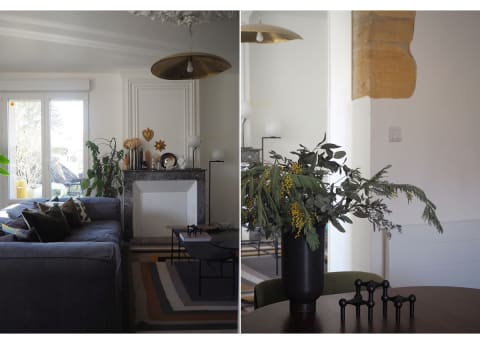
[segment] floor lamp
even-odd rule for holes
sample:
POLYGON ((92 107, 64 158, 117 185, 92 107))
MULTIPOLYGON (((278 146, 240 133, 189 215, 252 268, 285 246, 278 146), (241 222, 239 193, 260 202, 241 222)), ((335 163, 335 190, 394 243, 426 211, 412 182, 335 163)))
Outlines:
POLYGON ((219 150, 214 150, 212 153, 212 160, 209 160, 209 172, 208 197, 208 224, 211 225, 211 178, 212 172, 211 174, 212 169, 211 167, 212 163, 222 163, 224 162, 223 158, 224 154, 223 151, 219 150))

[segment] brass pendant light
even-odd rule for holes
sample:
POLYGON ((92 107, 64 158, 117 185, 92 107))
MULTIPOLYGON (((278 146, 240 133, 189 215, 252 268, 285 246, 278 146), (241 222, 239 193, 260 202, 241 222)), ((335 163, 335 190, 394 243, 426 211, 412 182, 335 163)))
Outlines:
POLYGON ((162 79, 173 80, 202 79, 222 72, 232 67, 231 64, 221 57, 211 54, 199 52, 188 52, 171 55, 163 58, 155 63, 151 68, 152 74, 162 79))
POLYGON ((133 15, 146 16, 153 20, 160 20, 163 22, 174 23, 180 26, 185 25, 188 29, 190 37, 190 52, 180 53, 167 56, 159 60, 152 65, 151 70, 152 74, 160 78, 170 80, 177 80, 200 79, 215 75, 231 68, 231 64, 221 57, 212 54, 201 52, 192 52, 192 25, 217 21, 230 20, 235 13, 226 11, 132 11, 133 15))
POLYGON ((284 42, 297 39, 303 39, 300 35, 290 30, 277 26, 269 25, 260 23, 258 24, 248 24, 242 25, 241 30, 241 43, 257 43, 259 44, 276 43, 284 42))

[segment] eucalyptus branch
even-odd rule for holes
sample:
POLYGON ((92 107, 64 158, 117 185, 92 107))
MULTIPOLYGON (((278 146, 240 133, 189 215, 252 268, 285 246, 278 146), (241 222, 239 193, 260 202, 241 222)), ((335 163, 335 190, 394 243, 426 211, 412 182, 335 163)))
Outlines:
POLYGON ((390 165, 383 168, 369 179, 362 177, 359 169, 353 169, 346 165, 345 153, 337 145, 327 142, 325 137, 312 151, 302 145, 292 153, 298 157, 296 162, 271 150, 271 157, 275 162, 271 165, 254 166, 242 173, 242 223, 250 229, 262 226, 268 231, 277 231, 302 233, 311 249, 315 249, 318 245, 315 228, 324 225, 328 222, 340 231, 345 231, 342 223, 352 223, 350 215, 370 221, 374 230, 385 230, 389 235, 392 230, 401 230, 401 226, 385 218, 391 212, 382 197, 389 199, 395 198, 402 194, 406 196, 408 202, 415 199, 425 204, 422 218, 430 225, 434 226, 440 232, 444 231, 436 214, 436 207, 421 189, 413 185, 390 183, 385 179, 390 165), (333 183, 329 182, 327 178, 340 173, 340 178, 333 183))

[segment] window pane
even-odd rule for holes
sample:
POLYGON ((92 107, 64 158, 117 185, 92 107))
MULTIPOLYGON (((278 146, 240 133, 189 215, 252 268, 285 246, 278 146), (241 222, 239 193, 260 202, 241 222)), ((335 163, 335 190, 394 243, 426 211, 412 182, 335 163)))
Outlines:
POLYGON ((42 197, 42 167, 41 110, 41 100, 37 99, 29 100, 8 99, 9 146, 9 154, 11 162, 10 190, 9 197, 18 199, 36 197, 42 197))
POLYGON ((51 144, 50 167, 50 176, 52 192, 52 196, 77 196, 81 195, 80 181, 83 176, 83 153, 84 149, 83 134, 83 107, 84 105, 82 100, 52 100, 49 105, 50 113, 50 140, 51 144))

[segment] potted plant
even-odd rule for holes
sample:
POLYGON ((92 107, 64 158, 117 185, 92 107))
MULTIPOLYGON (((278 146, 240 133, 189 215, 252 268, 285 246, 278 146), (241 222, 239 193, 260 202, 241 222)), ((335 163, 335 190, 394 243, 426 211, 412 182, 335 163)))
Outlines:
POLYGON ((98 144, 90 140, 86 142, 86 145, 91 152, 93 161, 92 166, 87 172, 87 177, 81 181, 81 186, 85 193, 86 196, 90 196, 94 190, 96 196, 110 197, 114 198, 120 196, 123 192, 123 182, 120 164, 124 155, 124 150, 117 150, 115 137, 109 140, 105 139, 97 139, 98 144), (101 154, 100 147, 107 148, 106 152, 102 153, 101 154))
MULTIPOLYGON (((0 165, 4 165, 4 166, 9 164, 9 162, 8 158, 1 154, 0 155, 0 165)), ((0 168, 0 175, 4 176, 8 176, 9 174, 7 170, 1 167, 0 168)))
POLYGON ((400 230, 401 226, 390 221, 386 216, 391 213, 385 201, 403 193, 409 202, 415 198, 424 204, 423 219, 442 233, 442 226, 436 215, 436 208, 421 189, 413 185, 392 183, 386 180, 387 171, 392 166, 386 166, 370 178, 364 178, 358 169, 349 168, 346 164, 346 153, 337 145, 325 142, 325 138, 311 151, 303 145, 293 153, 298 157, 297 162, 274 152, 270 152, 273 163, 257 165, 243 171, 241 179, 242 224, 250 230, 261 227, 267 236, 277 233, 282 235, 282 277, 292 313, 297 312, 315 312, 315 301, 321 294, 323 287, 324 253, 324 232, 326 224, 330 224, 338 230, 344 232, 343 223, 352 223, 351 216, 368 219, 373 225, 373 230, 385 230, 389 235, 392 230, 400 230))

